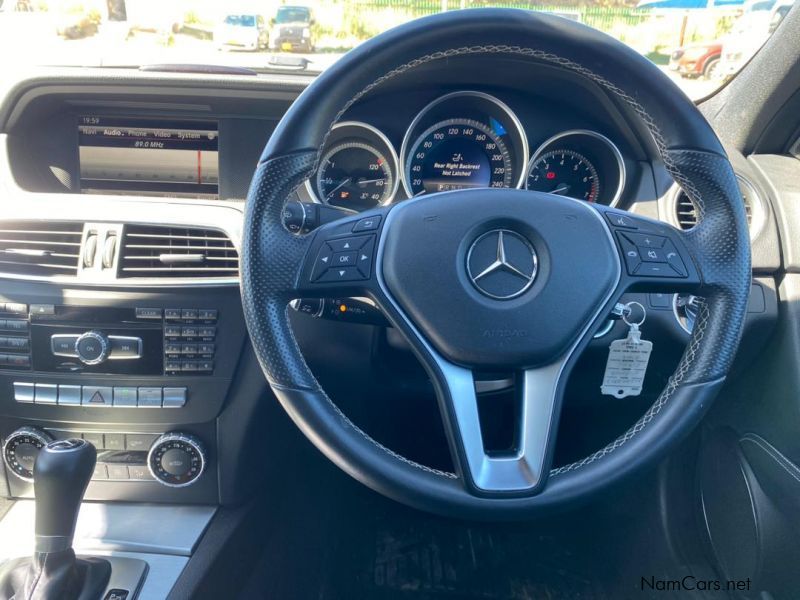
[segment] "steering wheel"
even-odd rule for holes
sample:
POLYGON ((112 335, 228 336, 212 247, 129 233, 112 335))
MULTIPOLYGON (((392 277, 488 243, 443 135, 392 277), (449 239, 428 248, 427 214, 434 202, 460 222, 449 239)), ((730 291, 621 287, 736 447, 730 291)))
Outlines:
POLYGON ((378 492, 410 506, 447 515, 481 519, 526 517, 584 499, 660 458, 698 424, 723 383, 739 343, 750 286, 750 250, 745 211, 731 166, 714 132, 687 97, 649 61, 616 40, 580 24, 553 16, 509 9, 471 9, 420 19, 379 35, 350 52, 321 75, 295 101, 270 138, 257 167, 248 196, 241 259, 241 289, 248 330, 269 385, 293 421, 321 452, 347 473, 378 492), (699 223, 686 232, 656 221, 561 196, 511 189, 472 189, 431 194, 330 223, 305 236, 289 233, 281 223, 286 198, 314 172, 330 129, 352 105, 381 85, 424 65, 470 55, 495 55, 551 65, 588 79, 639 117, 652 135, 663 164, 699 209, 699 223), (368 436, 337 408, 310 372, 292 335, 287 306, 294 297, 369 296, 410 343, 433 382, 456 471, 440 471, 407 459, 368 436), (553 452, 565 384, 582 350, 626 291, 682 290, 702 297, 698 320, 679 366, 654 404, 627 432, 586 458, 554 469, 553 452), (496 454, 485 451, 480 427, 473 372, 500 370, 517 372, 521 396, 514 451, 496 454), (665 262, 648 264, 640 253, 643 245, 655 243, 665 262), (349 252, 355 266, 330 269, 331 261, 349 252))

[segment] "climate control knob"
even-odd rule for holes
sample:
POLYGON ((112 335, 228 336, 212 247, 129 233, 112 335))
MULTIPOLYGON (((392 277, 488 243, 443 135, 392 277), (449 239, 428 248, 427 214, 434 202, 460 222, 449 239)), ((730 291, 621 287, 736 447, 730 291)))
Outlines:
POLYGON ((192 484, 201 476, 206 466, 206 455, 202 443, 193 436, 177 432, 165 434, 158 438, 151 447, 147 459, 149 471, 158 482, 170 487, 184 487, 192 484))
POLYGON ((109 349, 109 342, 105 335, 96 331, 89 331, 79 336, 75 343, 75 351, 79 359, 86 365, 94 365, 102 363, 108 357, 109 349))
POLYGON ((53 440, 52 436, 40 429, 33 427, 23 427, 16 430, 7 437, 3 445, 3 459, 8 469, 18 477, 29 482, 33 482, 33 471, 36 458, 43 447, 53 440))

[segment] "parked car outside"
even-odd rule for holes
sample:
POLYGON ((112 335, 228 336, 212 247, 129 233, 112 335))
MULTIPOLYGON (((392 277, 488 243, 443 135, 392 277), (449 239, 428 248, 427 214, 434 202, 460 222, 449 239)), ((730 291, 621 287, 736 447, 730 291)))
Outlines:
POLYGON ((277 11, 276 15, 271 21, 272 28, 270 36, 271 42, 270 47, 274 50, 309 52, 315 52, 315 42, 312 30, 315 21, 311 8, 304 6, 280 6, 277 11))
POLYGON ((703 77, 707 79, 717 78, 722 50, 722 42, 709 42, 711 43, 689 45, 676 49, 671 53, 668 68, 683 77, 690 78, 703 77))
POLYGON ((222 22, 217 26, 214 32, 214 41, 218 49, 233 48, 255 51, 268 49, 269 43, 269 33, 264 16, 256 14, 237 14, 226 15, 222 22))

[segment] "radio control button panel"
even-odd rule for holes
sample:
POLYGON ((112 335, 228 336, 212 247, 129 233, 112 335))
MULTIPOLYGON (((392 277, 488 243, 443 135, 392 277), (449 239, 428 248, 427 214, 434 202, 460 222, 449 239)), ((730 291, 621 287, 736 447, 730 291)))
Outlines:
POLYGON ((58 305, 30 305, 30 312, 16 312, 29 309, 29 305, 10 305, 0 302, 0 369, 31 369, 45 373, 74 373, 78 372, 130 376, 200 376, 213 374, 216 368, 215 359, 217 347, 219 308, 98 307, 58 305))
POLYGON ((186 374, 197 375, 212 374, 214 370, 214 362, 216 347, 218 309, 164 308, 164 370, 166 375, 177 375, 186 374))
POLYGON ((29 370, 31 366, 31 353, 30 322, 28 314, 28 305, 23 303, 5 302, 0 302, 0 369, 23 370, 29 370))

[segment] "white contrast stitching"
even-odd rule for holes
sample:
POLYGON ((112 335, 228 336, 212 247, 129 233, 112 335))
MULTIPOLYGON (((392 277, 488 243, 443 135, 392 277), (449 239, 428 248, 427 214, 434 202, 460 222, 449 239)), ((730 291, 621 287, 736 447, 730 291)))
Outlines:
POLYGON ((704 299, 698 297, 699 313, 695 328, 696 333, 692 338, 688 347, 676 371, 670 378, 667 386, 647 412, 629 429, 622 435, 602 449, 579 461, 551 470, 551 475, 558 475, 578 469, 602 458, 622 446, 642 430, 661 410, 665 406, 685 377, 694 359, 707 327, 709 314, 707 304, 704 299))
POLYGON ((457 475, 454 473, 433 468, 428 466, 411 460, 401 455, 380 443, 365 432, 352 422, 330 398, 323 392, 324 396, 340 417, 348 425, 377 447, 400 461, 429 473, 445 477, 451 479, 456 479, 457 475))
MULTIPOLYGON (((328 395, 317 381, 318 390, 335 412, 344 422, 348 426, 378 448, 395 458, 409 465, 429 473, 455 480, 458 476, 454 473, 433 468, 423 464, 418 463, 399 454, 380 443, 364 431, 353 422, 349 418, 328 395)), ((288 306, 287 308, 287 324, 291 338, 297 344, 294 334, 291 327, 288 322, 288 306)), ((312 373, 312 378, 316 379, 312 373)), ((301 357, 304 363, 305 359, 301 357)))
POLYGON ((763 450, 782 468, 793 478, 800 483, 800 471, 780 453, 764 444, 761 439, 752 436, 748 434, 743 437, 739 442, 749 442, 755 444, 763 450), (792 470, 787 464, 791 465, 792 470))

